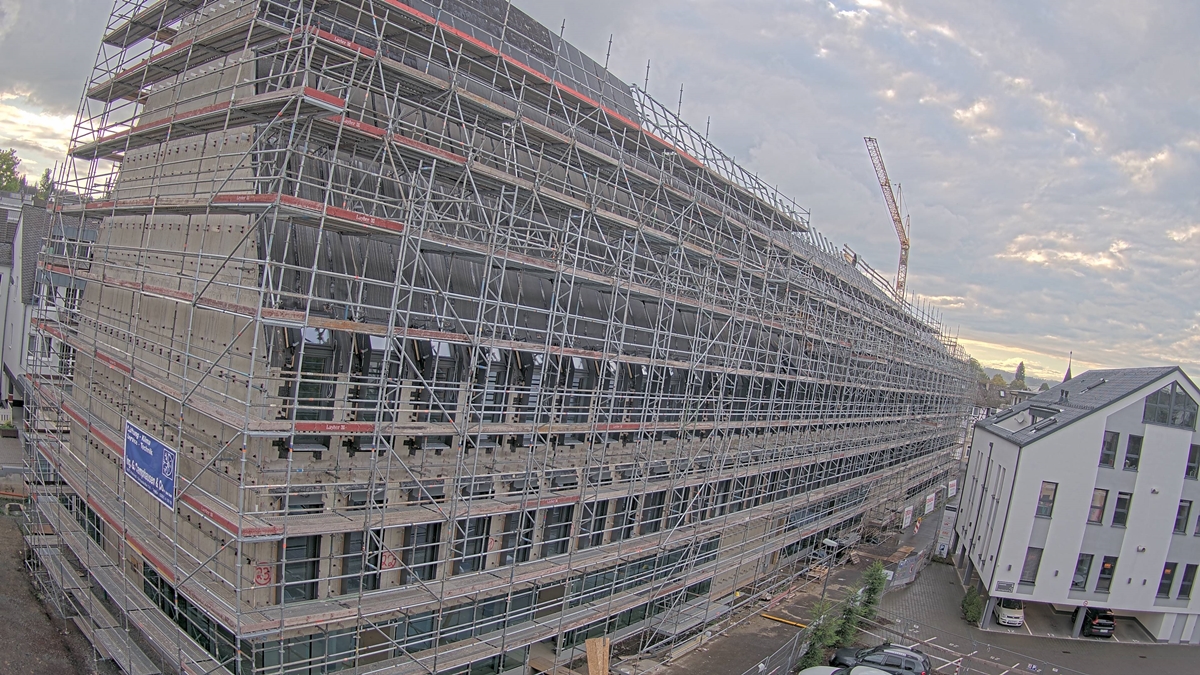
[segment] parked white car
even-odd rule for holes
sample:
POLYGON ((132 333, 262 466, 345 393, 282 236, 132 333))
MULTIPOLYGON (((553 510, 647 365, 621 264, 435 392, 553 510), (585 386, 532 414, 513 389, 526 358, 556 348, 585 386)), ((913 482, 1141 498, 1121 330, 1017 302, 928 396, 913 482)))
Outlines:
POLYGON ((1003 626, 1018 627, 1022 626, 1024 622, 1023 601, 1009 598, 999 598, 993 610, 997 623, 1003 626))

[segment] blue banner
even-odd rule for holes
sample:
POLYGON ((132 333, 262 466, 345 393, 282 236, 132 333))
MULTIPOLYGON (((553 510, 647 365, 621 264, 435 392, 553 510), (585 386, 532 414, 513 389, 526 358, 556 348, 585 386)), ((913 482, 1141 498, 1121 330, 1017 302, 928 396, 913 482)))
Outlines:
POLYGON ((177 459, 177 452, 130 422, 126 420, 124 443, 124 471, 127 476, 143 488, 167 508, 174 509, 177 459))

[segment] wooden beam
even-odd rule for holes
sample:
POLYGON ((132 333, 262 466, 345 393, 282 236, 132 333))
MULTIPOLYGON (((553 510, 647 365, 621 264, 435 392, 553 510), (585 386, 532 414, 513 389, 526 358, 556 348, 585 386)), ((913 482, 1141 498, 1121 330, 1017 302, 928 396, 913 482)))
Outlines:
POLYGON ((585 640, 588 666, 588 675, 609 675, 610 638, 605 637, 598 637, 585 640))

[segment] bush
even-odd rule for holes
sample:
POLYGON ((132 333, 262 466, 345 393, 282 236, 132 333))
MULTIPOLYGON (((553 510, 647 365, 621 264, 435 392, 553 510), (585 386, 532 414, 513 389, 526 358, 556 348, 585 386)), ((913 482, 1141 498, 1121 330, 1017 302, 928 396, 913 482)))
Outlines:
POLYGON ((961 603, 962 613, 965 620, 973 624, 977 624, 982 617, 984 605, 983 599, 975 587, 971 587, 967 591, 961 603))

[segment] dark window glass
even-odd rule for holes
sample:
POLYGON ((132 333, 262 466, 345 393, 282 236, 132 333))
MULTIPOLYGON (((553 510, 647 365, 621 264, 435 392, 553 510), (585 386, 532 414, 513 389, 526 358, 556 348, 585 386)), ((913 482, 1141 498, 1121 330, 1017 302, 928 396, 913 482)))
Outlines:
POLYGON ((1106 505, 1108 490, 1098 488, 1094 489, 1089 511, 1088 522, 1097 524, 1102 523, 1106 505))
POLYGON ((1130 435, 1127 442, 1127 446, 1123 468, 1126 470, 1137 471, 1140 463, 1140 456, 1142 451, 1143 437, 1141 436, 1130 435))
POLYGON ((641 533, 646 534, 656 532, 661 529, 664 506, 666 502, 666 491, 660 491, 652 493, 646 495, 643 506, 643 512, 641 526, 641 533))
POLYGON ((1114 510, 1112 525, 1124 527, 1127 523, 1128 515, 1131 505, 1131 493, 1118 492, 1117 498, 1114 510))
POLYGON ((460 574, 481 571, 485 566, 487 551, 487 543, 490 532, 491 518, 487 516, 455 520, 455 537, 453 569, 453 574, 460 574))
POLYGON ((601 500, 583 504, 577 548, 581 550, 595 546, 600 546, 603 542, 608 506, 608 500, 601 500))
POLYGON ((379 577, 382 531, 377 530, 348 532, 344 536, 342 562, 342 594, 351 594, 363 591, 375 590, 379 588, 379 577))
POLYGON ((569 548, 574 505, 552 507, 546 511, 543 533, 542 557, 565 554, 569 548))
POLYGON ((317 595, 317 584, 321 536, 288 537, 284 542, 283 561, 283 574, 282 603, 316 599, 317 595))
POLYGON ((1157 597, 1162 598, 1169 598, 1170 592, 1172 586, 1177 565, 1175 562, 1167 562, 1163 571, 1157 593, 1157 597))
POLYGON ((1085 590, 1093 559, 1093 554, 1081 554, 1078 559, 1076 568, 1073 575, 1071 587, 1072 590, 1085 590))
POLYGON ((1189 564, 1186 565, 1178 591, 1177 598, 1182 599, 1189 599, 1196 575, 1198 564, 1189 564))
POLYGON ((441 534, 441 523, 430 523, 409 526, 405 528, 405 544, 402 553, 403 562, 405 566, 405 583, 433 580, 437 574, 441 534))
POLYGON ((1191 500, 1181 500, 1177 510, 1177 515, 1174 526, 1174 533, 1185 534, 1187 524, 1190 519, 1190 512, 1192 504, 1191 500))
POLYGON ((1195 429, 1197 413, 1197 404, 1178 383, 1172 383, 1147 397, 1144 408, 1143 422, 1168 425, 1182 428, 1195 429))
POLYGON ((1041 517, 1051 517, 1055 499, 1057 487, 1057 483, 1049 482, 1042 482, 1041 489, 1037 505, 1036 516, 1041 517))
POLYGON ((1043 550, 1042 548, 1028 547, 1020 578, 1020 582, 1026 584, 1035 584, 1043 550))
POLYGON ((1106 467, 1114 468, 1120 434, 1117 432, 1105 431, 1099 465, 1106 467))
POLYGON ((525 563, 530 559, 535 525, 536 515, 533 511, 506 514, 504 524, 504 533, 502 539, 502 564, 525 563))
POLYGON ((1185 470, 1185 478, 1196 479, 1200 476, 1200 445, 1191 445, 1185 470))
POLYGON ((1096 592, 1106 593, 1109 592, 1114 575, 1118 558, 1114 556, 1105 556, 1102 561, 1095 589, 1096 592))

